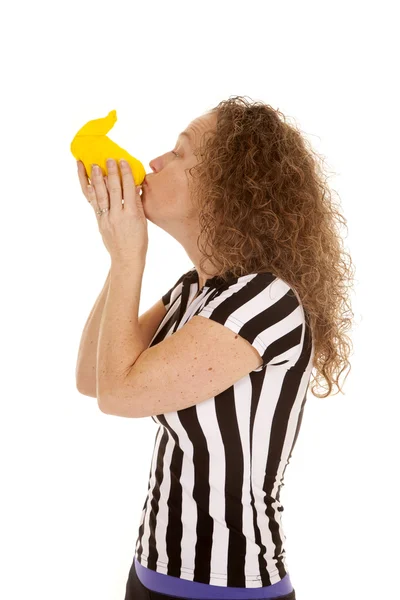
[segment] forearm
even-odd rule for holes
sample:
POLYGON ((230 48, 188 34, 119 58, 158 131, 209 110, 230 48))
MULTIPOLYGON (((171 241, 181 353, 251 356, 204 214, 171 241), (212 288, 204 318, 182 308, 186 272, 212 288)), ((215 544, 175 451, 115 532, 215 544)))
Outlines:
POLYGON ((109 289, 110 275, 111 269, 110 269, 103 287, 91 311, 87 320, 81 337, 76 368, 76 384, 79 389, 95 392, 96 388, 96 365, 99 330, 101 318, 109 289))
POLYGON ((126 265, 122 264, 111 265, 109 290, 101 319, 98 341, 97 360, 97 389, 99 402, 112 401, 113 396, 123 384, 126 376, 138 358, 146 348, 140 333, 139 322, 139 307, 144 265, 139 259, 137 262, 126 265))

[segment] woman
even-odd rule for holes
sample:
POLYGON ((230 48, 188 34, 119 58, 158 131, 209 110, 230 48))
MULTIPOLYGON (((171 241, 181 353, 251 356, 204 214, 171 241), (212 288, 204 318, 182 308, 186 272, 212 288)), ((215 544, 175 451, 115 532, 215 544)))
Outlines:
MULTIPOLYGON (((344 220, 331 200, 331 193, 315 154, 297 129, 286 121, 282 113, 262 103, 250 103, 240 97, 232 97, 196 120, 179 136, 175 148, 150 162, 152 172, 143 188, 142 199, 145 216, 181 243, 194 265, 162 297, 166 312, 149 346, 155 347, 195 318, 207 318, 231 330, 251 343, 260 361, 220 393, 189 405, 177 397, 174 409, 165 410, 161 396, 159 413, 148 412, 159 426, 133 562, 127 582, 125 600, 184 598, 274 599, 295 600, 295 590, 289 574, 280 515, 284 509, 280 502, 284 473, 297 440, 313 368, 315 383, 327 383, 327 392, 313 395, 325 399, 339 382, 339 374, 349 366, 350 340, 347 334, 353 314, 349 309, 348 284, 352 280, 351 259, 342 247, 337 225, 344 220)), ((221 359, 226 364, 234 360, 229 354, 221 359)))

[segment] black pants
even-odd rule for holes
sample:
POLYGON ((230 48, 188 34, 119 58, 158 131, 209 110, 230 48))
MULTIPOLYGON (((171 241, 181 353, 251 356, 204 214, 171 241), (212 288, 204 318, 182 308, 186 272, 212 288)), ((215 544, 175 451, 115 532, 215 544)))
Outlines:
MULTIPOLYGON (((141 583, 136 573, 134 561, 133 561, 129 574, 126 586, 126 592, 124 600, 174 600, 182 597, 167 595, 157 592, 149 590, 141 583)), ((296 600, 295 591, 293 588, 293 591, 288 594, 282 596, 276 597, 276 600, 296 600)), ((192 597, 185 600, 194 600, 192 597)))

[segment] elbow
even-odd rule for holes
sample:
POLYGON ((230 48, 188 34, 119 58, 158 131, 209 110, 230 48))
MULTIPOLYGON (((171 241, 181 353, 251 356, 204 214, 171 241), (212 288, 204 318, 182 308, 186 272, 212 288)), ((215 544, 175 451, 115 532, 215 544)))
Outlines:
POLYGON ((136 403, 131 400, 123 402, 114 395, 113 397, 103 398, 100 395, 98 398, 98 405, 101 411, 105 414, 127 418, 141 418, 141 416, 138 412, 136 403))
POLYGON ((95 392, 92 390, 88 390, 84 389, 80 386, 77 385, 76 387, 79 393, 85 396, 92 397, 96 398, 97 397, 95 392))
POLYGON ((114 414, 109 409, 106 402, 104 400, 102 395, 98 393, 97 386, 97 382, 93 386, 93 381, 89 384, 84 381, 80 379, 76 379, 76 388, 81 395, 97 398, 97 403, 99 408, 102 413, 107 414, 114 414))
POLYGON ((98 396, 97 399, 97 403, 99 408, 102 413, 110 415, 116 414, 110 409, 110 405, 105 402, 104 398, 103 398, 100 396, 98 396))
POLYGON ((80 394, 92 397, 97 398, 97 393, 96 386, 93 386, 92 382, 91 384, 86 383, 80 379, 78 377, 76 380, 76 388, 80 394))

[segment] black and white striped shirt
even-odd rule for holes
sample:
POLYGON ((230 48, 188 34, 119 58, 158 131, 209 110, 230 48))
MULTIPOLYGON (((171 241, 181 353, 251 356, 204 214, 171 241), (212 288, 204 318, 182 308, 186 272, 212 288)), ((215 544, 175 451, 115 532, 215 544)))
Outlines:
POLYGON ((162 298, 167 311, 150 345, 155 345, 178 330, 194 316, 200 315, 218 322, 248 340, 263 358, 263 364, 218 395, 183 410, 152 416, 158 425, 149 477, 148 492, 144 503, 134 557, 142 566, 155 572, 189 581, 224 587, 259 588, 272 585, 282 580, 289 571, 284 546, 286 538, 282 527, 280 495, 284 477, 300 429, 312 367, 314 349, 305 311, 296 292, 284 281, 269 272, 255 273, 238 277, 230 274, 227 283, 217 276, 209 279, 200 291, 198 272, 194 268, 182 276, 162 298))

